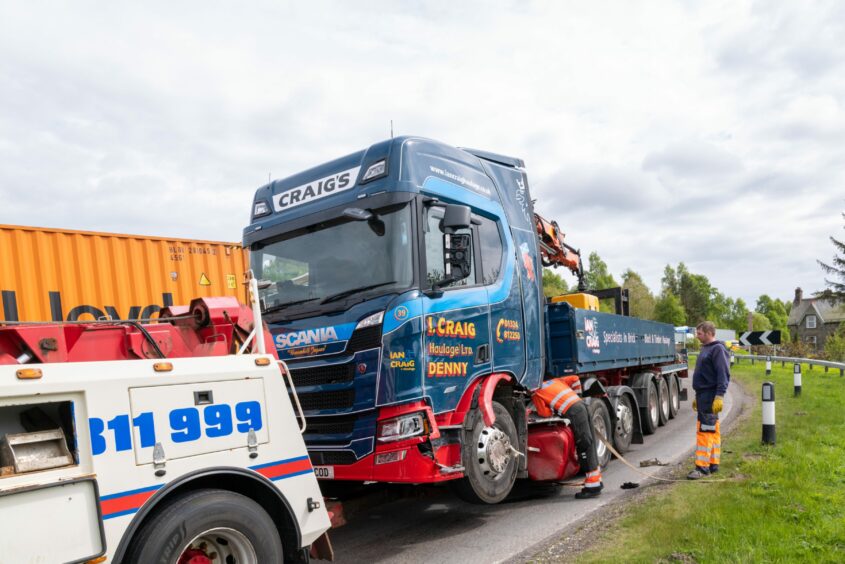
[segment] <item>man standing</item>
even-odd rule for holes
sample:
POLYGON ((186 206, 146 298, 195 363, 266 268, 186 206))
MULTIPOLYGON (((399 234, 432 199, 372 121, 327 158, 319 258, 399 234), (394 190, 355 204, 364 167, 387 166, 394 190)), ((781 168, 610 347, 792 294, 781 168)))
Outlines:
POLYGON ((575 494, 576 499, 585 499, 599 496, 603 488, 591 421, 586 406, 578 395, 581 391, 581 385, 580 378, 576 375, 550 380, 544 383, 542 387, 533 394, 532 400, 540 417, 551 417, 554 411, 558 416, 569 418, 579 457, 580 468, 586 473, 584 485, 581 491, 575 494))
POLYGON ((730 381, 729 354, 723 343, 715 339, 715 325, 711 322, 705 321, 696 326, 696 336, 702 345, 695 368, 692 385, 696 395, 692 408, 697 410, 697 425, 695 463, 695 469, 686 477, 693 480, 708 476, 719 470, 721 442, 718 414, 722 411, 724 398, 730 381))

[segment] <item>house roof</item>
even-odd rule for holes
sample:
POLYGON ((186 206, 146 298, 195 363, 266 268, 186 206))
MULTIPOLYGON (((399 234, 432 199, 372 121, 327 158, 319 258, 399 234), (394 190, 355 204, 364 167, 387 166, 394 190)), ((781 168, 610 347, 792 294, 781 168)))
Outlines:
POLYGON ((839 323, 845 321, 845 304, 841 303, 832 303, 828 300, 815 298, 801 300, 797 306, 793 306, 788 317, 787 325, 799 325, 807 313, 818 315, 822 323, 839 323))

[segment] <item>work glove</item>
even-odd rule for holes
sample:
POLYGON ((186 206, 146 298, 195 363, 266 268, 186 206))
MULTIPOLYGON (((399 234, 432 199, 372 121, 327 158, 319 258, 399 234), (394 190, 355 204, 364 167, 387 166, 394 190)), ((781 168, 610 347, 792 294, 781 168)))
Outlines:
POLYGON ((723 408, 723 397, 721 396, 716 396, 713 402, 712 407, 712 413, 717 414, 721 412, 723 408))
POLYGON ((695 411, 697 411, 697 400, 695 399, 693 399, 692 404, 692 409, 695 411))

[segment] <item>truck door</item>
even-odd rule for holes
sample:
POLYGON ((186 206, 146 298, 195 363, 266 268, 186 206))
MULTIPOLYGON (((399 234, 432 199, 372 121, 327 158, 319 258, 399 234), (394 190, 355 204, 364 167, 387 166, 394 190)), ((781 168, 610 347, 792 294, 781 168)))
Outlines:
POLYGON ((483 282, 487 290, 490 312, 492 372, 509 372, 520 378, 525 371, 526 361, 526 345, 524 337, 524 325, 522 301, 518 271, 515 264, 516 251, 512 240, 500 219, 478 217, 479 244, 481 259, 480 264, 483 282))
MULTIPOLYGON (((491 366, 489 307, 487 291, 483 284, 482 275, 478 267, 479 241, 477 224, 462 232, 472 234, 473 247, 472 270, 469 277, 442 288, 442 295, 432 294, 424 297, 422 305, 424 317, 423 338, 425 363, 424 374, 424 393, 431 398, 433 408, 436 413, 454 409, 468 384, 481 375, 489 373, 491 366)), ((443 207, 432 205, 423 211, 424 260, 424 275, 422 286, 430 288, 433 282, 443 278, 444 270, 443 247, 443 235, 439 226, 443 216, 443 207)))

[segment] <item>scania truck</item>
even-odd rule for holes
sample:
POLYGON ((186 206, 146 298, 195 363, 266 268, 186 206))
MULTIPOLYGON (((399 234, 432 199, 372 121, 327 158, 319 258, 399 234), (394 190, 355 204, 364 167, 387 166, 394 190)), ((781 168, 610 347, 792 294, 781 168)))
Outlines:
MULTIPOLYGON (((579 472, 573 437, 565 419, 540 419, 529 409, 531 394, 548 378, 579 373, 596 431, 623 450, 675 415, 680 398, 678 378, 686 376, 686 365, 675 356, 672 326, 596 311, 591 296, 581 293, 547 302, 541 288, 543 264, 581 264, 570 256, 556 263, 549 244, 563 241, 549 236, 549 223, 535 216, 523 160, 414 137, 398 137, 258 188, 255 194, 250 223, 242 235, 255 275, 262 280, 261 302, 279 357, 288 363, 307 421, 305 439, 317 477, 338 482, 450 483, 462 498, 478 503, 496 503, 506 498, 517 478, 554 482, 579 472)), ((603 464, 611 457, 603 442, 598 449, 603 464)))

